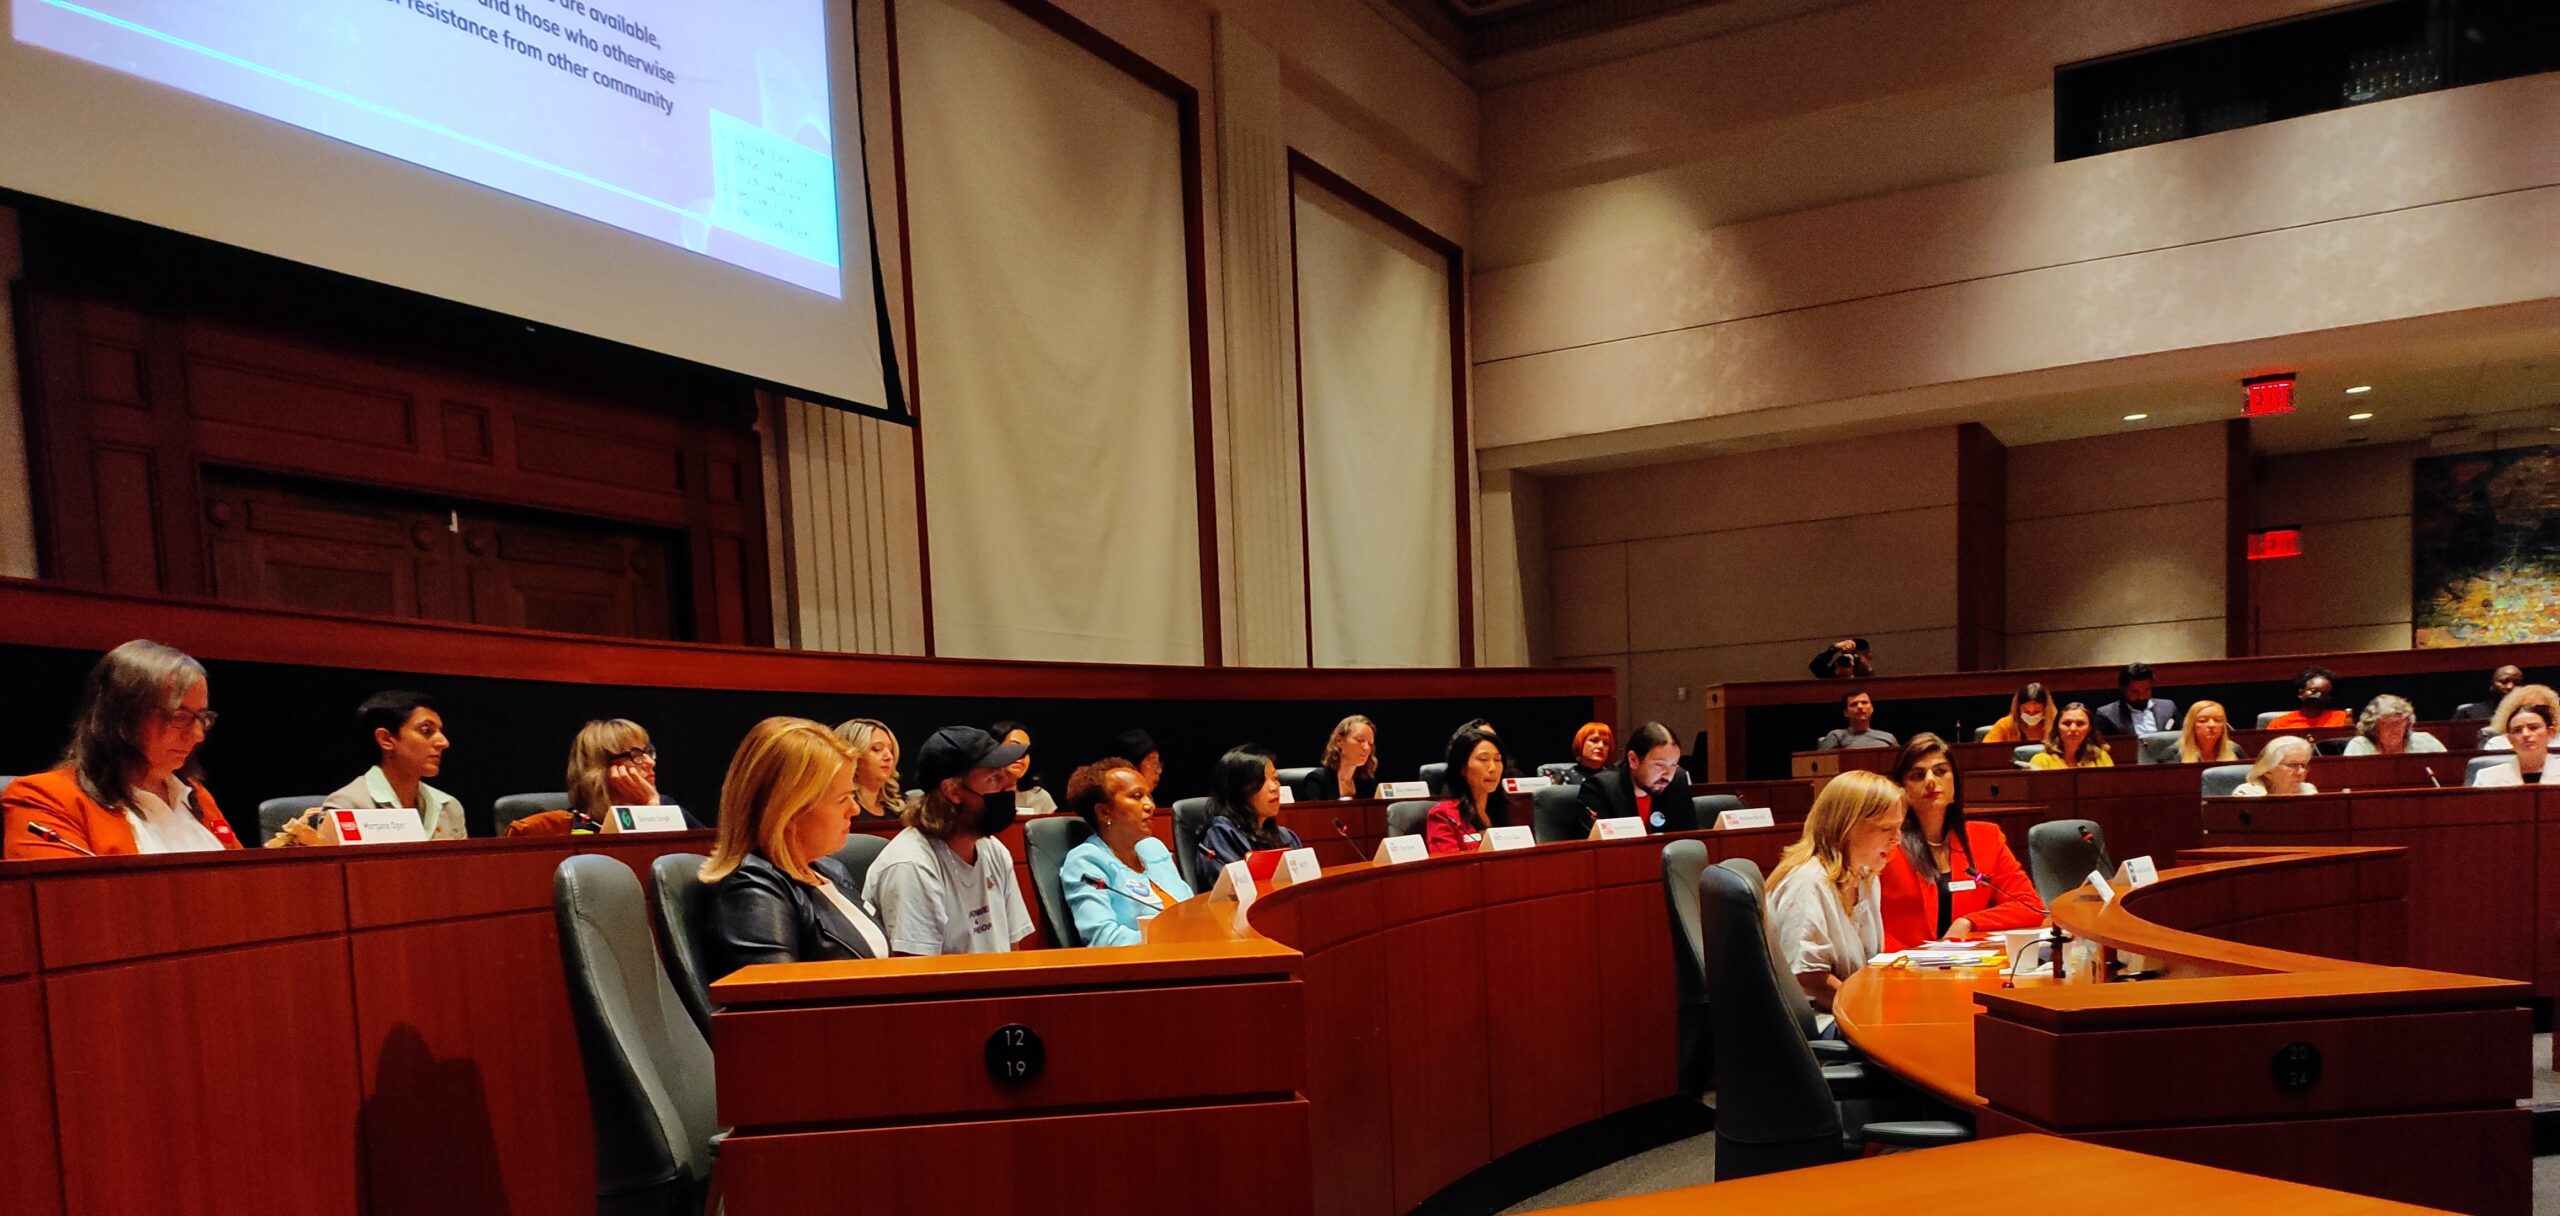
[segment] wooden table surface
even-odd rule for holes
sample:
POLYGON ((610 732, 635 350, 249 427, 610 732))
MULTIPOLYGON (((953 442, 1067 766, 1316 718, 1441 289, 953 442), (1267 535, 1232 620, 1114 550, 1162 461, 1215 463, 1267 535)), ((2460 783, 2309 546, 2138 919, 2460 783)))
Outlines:
POLYGON ((1881 1212, 1965 1212, 2030 1209, 2053 1216, 2088 1216, 2093 1213, 2139 1213, 2143 1216, 2282 1213, 2295 1216, 2429 1212, 2433 1209, 2029 1133, 1554 1209, 1554 1216, 1692 1216, 1697 1213, 1867 1216, 1881 1212))

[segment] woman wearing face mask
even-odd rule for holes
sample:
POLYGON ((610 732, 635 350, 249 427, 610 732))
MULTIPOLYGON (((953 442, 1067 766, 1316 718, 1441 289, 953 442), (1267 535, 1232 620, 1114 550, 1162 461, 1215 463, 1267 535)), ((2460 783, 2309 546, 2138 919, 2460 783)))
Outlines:
POLYGON ((1782 974, 1791 975, 1821 1013, 1817 1020, 1823 1034, 1831 1032, 1830 1008, 1838 987, 1884 948, 1878 875, 1897 848, 1906 811, 1901 789, 1881 774, 1856 771, 1842 773, 1822 789, 1808 814, 1801 839, 1787 848, 1768 884, 1764 928, 1771 958, 1782 974))
POLYGON ((1879 876, 1881 919, 1887 949, 1907 949, 1928 941, 2032 927, 2043 923, 2047 911, 2030 878, 2014 856, 2001 829, 1995 824, 1968 822, 1958 797, 1959 774, 1946 743, 1934 734, 1921 733, 1904 744, 1894 766, 1909 812, 1903 823, 1899 844, 1879 876))
POLYGON ((1067 806, 1093 829, 1094 835, 1067 853, 1058 876, 1078 936, 1087 947, 1134 945, 1144 940, 1140 926, 1170 906, 1194 895, 1166 846, 1149 832, 1157 808, 1135 763, 1115 756, 1084 767, 1069 777, 1067 806))
POLYGON ((1452 740, 1446 756, 1450 797, 1434 805, 1427 814, 1424 831, 1428 852, 1433 855, 1476 851, 1482 847, 1484 833, 1511 820, 1506 796, 1501 789, 1505 763, 1499 739, 1488 728, 1462 728, 1452 740))
POLYGON ((952 726, 936 731, 921 747, 916 771, 923 796, 904 807, 904 827, 883 849, 867 872, 863 896, 877 908, 895 955, 924 955, 1007 952, 1031 936, 1036 929, 1016 879, 1010 851, 997 837, 1015 822, 1012 766, 1024 750, 974 727, 952 726))
POLYGON ((2334 706, 2336 674, 2316 665, 2304 669, 2297 677, 2295 688, 2298 705, 2295 710, 2285 712, 2265 724, 2267 729, 2292 731, 2297 730, 2348 727, 2352 720, 2347 711, 2334 706))
POLYGON ((2471 784, 2481 787, 2498 787, 2532 785, 2560 785, 2553 777, 2554 766, 2549 763, 2549 752, 2555 720, 2560 718, 2550 707, 2539 703, 2520 704, 2507 714, 2505 738, 2516 755, 2514 761, 2482 770, 2471 784))
POLYGON ((723 782, 716 840, 699 880, 713 885, 706 961, 714 978, 755 964, 885 957, 890 947, 882 927, 852 889, 852 877, 831 854, 844 845, 853 817, 853 750, 818 722, 775 716, 752 728, 735 754, 723 782))
POLYGON ((1257 747, 1247 746, 1227 751, 1213 767, 1209 822, 1198 844, 1201 855, 1192 859, 1194 888, 1204 891, 1213 887, 1219 870, 1252 852, 1303 847, 1297 833, 1279 823, 1279 784, 1271 754, 1257 747))
POLYGON ((899 744, 894 735, 883 722, 867 718, 856 718, 837 724, 833 733, 855 750, 854 793, 858 815, 868 818, 893 818, 902 814, 905 799, 898 785, 899 744))
POLYGON ((1982 739, 1987 743, 2040 743, 2045 741, 2051 725, 2051 699, 2042 683, 2030 682, 2014 695, 2009 713, 1994 723, 1982 739))
POLYGON ((1580 785, 1592 776, 1608 769, 1613 762, 1615 745, 1613 730, 1606 723, 1590 722, 1580 728, 1573 738, 1573 764, 1556 779, 1563 784, 1580 785))
POLYGON ((1025 815, 1043 815, 1057 813, 1058 806, 1053 796, 1044 787, 1041 777, 1033 771, 1032 740, 1026 728, 1017 722, 1001 721, 993 725, 988 732, 1002 744, 1020 744, 1025 749, 1009 768, 1015 780, 1014 801, 1019 813, 1025 815))
POLYGON ((2220 703, 2206 700, 2196 702, 2191 708, 2180 741, 2180 762, 2188 764, 2237 762, 2249 758, 2238 747, 2229 730, 2227 712, 2220 703))
POLYGON ((2084 704, 2075 702, 2064 707, 2056 717, 2054 729, 2045 741, 2044 750, 2031 757, 2029 767, 2041 769, 2113 766, 2106 746, 2096 737, 2090 712, 2084 704))
POLYGON ((1342 719, 1330 734, 1319 765, 1299 782, 1295 796, 1303 802, 1372 798, 1376 792, 1378 765, 1374 724, 1366 716, 1354 715, 1342 719))
POLYGON ((2314 748, 2309 741, 2301 737, 2288 735, 2270 739, 2252 766, 2246 780, 2232 791, 2236 797, 2309 795, 2319 792, 2307 779, 2314 748))

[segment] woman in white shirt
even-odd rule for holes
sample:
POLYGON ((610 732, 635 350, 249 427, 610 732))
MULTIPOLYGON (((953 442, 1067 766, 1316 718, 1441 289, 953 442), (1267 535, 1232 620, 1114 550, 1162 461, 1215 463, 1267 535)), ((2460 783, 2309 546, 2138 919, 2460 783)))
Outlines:
POLYGON ((2309 765, 2315 749, 2306 738, 2287 735, 2271 739, 2253 764, 2245 781, 2232 791, 2236 797, 2315 795, 2318 791, 2307 779, 2309 765))
POLYGON ((1793 975, 1822 1016, 1817 1020, 1826 1032, 1831 1024, 1829 1010, 1840 985, 1883 948, 1878 876, 1898 844, 1906 805, 1901 787, 1882 774, 1856 771, 1841 774, 1824 787, 1808 814, 1802 838, 1785 851, 1769 882, 1765 926, 1771 956, 1780 972, 1793 975))
POLYGON ((713 852, 700 871, 700 880, 715 886, 703 944, 712 978, 753 964, 888 957, 890 945, 871 908, 864 906, 850 874, 832 855, 845 844, 855 813, 852 748, 819 722, 776 716, 759 722, 743 740, 724 778, 713 852))
POLYGON ((108 651, 92 669, 82 694, 67 750, 56 769, 17 778, 0 798, 0 816, 6 820, 6 860, 95 857, 240 848, 240 843, 199 778, 193 757, 215 722, 204 668, 185 653, 147 640, 133 640, 108 651))
POLYGON ((2509 721, 2517 708, 2526 705, 2539 705, 2549 710, 2553 718, 2560 718, 2560 694, 2547 685, 2531 684, 2515 688, 2504 696, 2493 713, 2480 746, 2484 750, 2510 750, 2513 746, 2507 735, 2509 721))
POLYGON ((2553 768, 2549 763, 2549 749, 2556 715, 2549 707, 2536 703, 2517 705, 2507 716, 2505 739, 2515 754, 2515 761, 2481 770, 2472 783, 2480 787, 2501 787, 2534 784, 2560 785, 2560 781, 2553 781, 2553 768))
POLYGON ((2357 720, 2358 734, 2345 745, 2343 755, 2442 753, 2446 750, 2442 742, 2429 733, 2415 730, 2416 711, 2411 703, 2397 695, 2384 694, 2374 698, 2364 709, 2357 720))

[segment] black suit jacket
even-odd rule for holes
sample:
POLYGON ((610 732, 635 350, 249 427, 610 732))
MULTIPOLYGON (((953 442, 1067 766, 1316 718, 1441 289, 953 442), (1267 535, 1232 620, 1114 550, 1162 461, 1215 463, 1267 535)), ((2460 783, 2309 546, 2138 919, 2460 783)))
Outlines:
MULTIPOLYGON (((1626 817, 1637 815, 1634 793, 1637 786, 1626 766, 1622 763, 1588 777, 1579 787, 1581 805, 1593 819, 1626 817)), ((1691 783, 1684 770, 1675 770, 1671 780, 1661 792, 1652 796, 1653 810, 1662 817, 1661 822, 1646 821, 1646 830, 1650 833, 1690 831, 1698 828, 1691 783)))
MULTIPOLYGON (((2103 735, 2124 736, 2136 734, 2132 722, 2132 708, 2120 699, 2097 708, 2094 715, 2098 732, 2103 735)), ((2158 730, 2175 730, 2179 727, 2176 718, 2177 707, 2173 700, 2155 696, 2148 704, 2154 715, 2158 730)))
MULTIPOLYGON (((1295 797, 1300 802, 1340 800, 1338 775, 1333 769, 1319 767, 1308 773, 1295 787, 1295 797)), ((1353 796, 1362 799, 1374 798, 1378 781, 1371 777, 1355 777, 1356 792, 1353 796)))
POLYGON ((2487 721, 2494 717, 2497 702, 2485 702, 2466 703, 2457 707, 2452 716, 2452 721, 2487 721))
MULTIPOLYGON (((794 879, 760 856, 751 854, 718 883, 710 903, 703 941, 710 976, 718 979, 743 966, 766 963, 873 958, 861 935, 820 892, 794 879)), ((846 870, 831 856, 812 861, 811 868, 859 906, 861 893, 846 870)))

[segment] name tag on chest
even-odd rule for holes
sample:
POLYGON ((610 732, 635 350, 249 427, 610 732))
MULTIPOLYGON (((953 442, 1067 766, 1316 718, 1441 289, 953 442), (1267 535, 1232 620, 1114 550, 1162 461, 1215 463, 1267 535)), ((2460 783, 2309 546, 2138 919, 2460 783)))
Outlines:
POLYGON ((1948 890, 1952 893, 1963 893, 1975 891, 1978 885, 1974 880, 1953 880, 1948 883, 1948 890))

